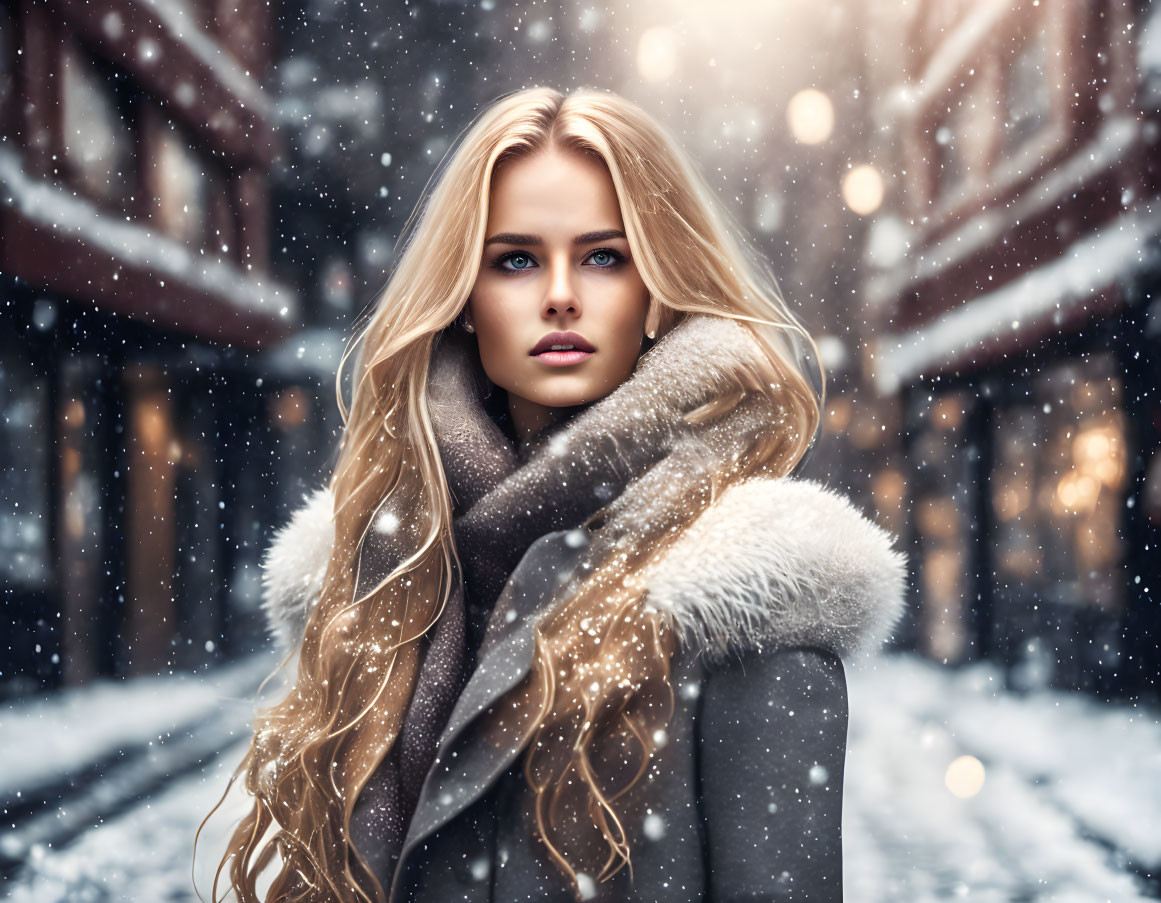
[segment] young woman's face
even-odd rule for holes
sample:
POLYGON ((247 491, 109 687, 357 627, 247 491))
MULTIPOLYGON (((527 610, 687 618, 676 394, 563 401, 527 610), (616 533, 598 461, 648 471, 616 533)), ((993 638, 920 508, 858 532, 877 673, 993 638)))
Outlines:
POLYGON ((640 354, 649 295, 631 256, 613 181, 603 161, 574 151, 552 149, 510 161, 494 173, 483 255, 468 305, 468 320, 475 328, 482 365, 491 382, 506 390, 516 433, 521 439, 549 424, 562 413, 559 409, 595 401, 607 395, 630 375, 640 354), (577 340, 555 339, 551 344, 570 344, 593 350, 534 354, 543 338, 554 332, 575 332, 577 340))

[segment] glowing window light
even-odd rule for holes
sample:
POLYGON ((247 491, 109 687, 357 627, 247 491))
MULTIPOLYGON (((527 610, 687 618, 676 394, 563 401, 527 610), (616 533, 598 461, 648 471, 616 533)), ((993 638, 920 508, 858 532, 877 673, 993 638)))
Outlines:
POLYGON ((1077 468, 1083 472, 1097 479, 1110 488, 1119 488, 1123 480, 1124 472, 1124 446, 1119 440, 1118 431, 1114 425, 1106 423, 1082 429, 1073 441, 1072 449, 1073 459, 1077 468))
POLYGON ((1059 481, 1056 488, 1056 499, 1063 513, 1070 512, 1091 512, 1095 507, 1101 486, 1100 481, 1089 475, 1075 471, 1067 472, 1059 481))
POLYGON ((826 94, 816 89, 810 88, 797 92, 790 100, 787 107, 787 119, 792 134, 799 142, 812 145, 821 143, 829 138, 833 131, 835 118, 833 105, 826 94))

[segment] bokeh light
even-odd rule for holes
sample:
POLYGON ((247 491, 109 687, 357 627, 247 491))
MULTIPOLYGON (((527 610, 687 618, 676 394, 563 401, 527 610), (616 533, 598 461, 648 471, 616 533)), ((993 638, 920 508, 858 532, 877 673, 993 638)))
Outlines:
POLYGON ((849 209, 860 216, 866 216, 876 211, 882 203, 884 195, 884 185, 882 177, 877 169, 867 163, 852 168, 843 177, 841 189, 843 199, 849 209))
POLYGON ((945 784, 950 792, 958 798, 965 799, 976 796, 983 787, 986 777, 985 769, 980 760, 970 755, 963 755, 958 757, 949 764, 945 774, 945 784))
POLYGON ((829 138, 833 132, 835 118, 833 106, 828 96, 820 90, 811 88, 799 91, 791 97, 787 107, 787 119, 792 134, 799 142, 811 145, 820 144, 829 138))
POLYGON ((654 26, 645 30, 638 42, 636 61, 638 71, 645 80, 652 82, 661 82, 671 77, 676 70, 678 58, 678 41, 672 29, 662 26, 654 26))

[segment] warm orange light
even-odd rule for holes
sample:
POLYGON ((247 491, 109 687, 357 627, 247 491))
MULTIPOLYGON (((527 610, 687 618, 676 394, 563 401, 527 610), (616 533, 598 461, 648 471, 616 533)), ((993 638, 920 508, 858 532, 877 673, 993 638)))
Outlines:
POLYGON ((949 542, 927 550, 921 573, 921 583, 923 603, 923 629, 925 652, 936 659, 945 661, 959 658, 963 651, 964 635, 962 588, 964 565, 962 549, 949 542))
POLYGON ((1124 474, 1123 444, 1119 440, 1118 432, 1113 424, 1103 423, 1082 429, 1073 440, 1072 449, 1074 463, 1080 471, 1097 479, 1106 486, 1117 489, 1120 485, 1124 474))
POLYGON ((139 434, 147 455, 159 453, 163 443, 168 436, 169 426, 166 418, 156 403, 152 403, 146 398, 138 402, 138 422, 140 426, 139 434))
POLYGON ((850 422, 851 416, 851 405, 848 399, 839 397, 831 400, 828 413, 824 420, 824 428, 828 433, 839 434, 845 431, 850 422))
POLYGON ((307 406, 306 397, 303 391, 295 386, 281 391, 273 400, 273 413, 278 425, 284 428, 292 428, 300 426, 305 422, 307 415, 307 406))
POLYGON ((873 474, 871 485, 872 495, 878 509, 883 510, 896 507, 903 501, 905 489, 905 481, 903 475, 896 469, 885 469, 873 474))
POLYGON ((1069 512, 1087 512, 1092 510, 1095 506, 1101 487, 1100 481, 1088 474, 1073 470, 1063 475, 1057 483, 1056 492, 1056 499, 1062 509, 1069 512))
POLYGON ((868 216, 881 206, 884 195, 884 184, 881 174, 872 166, 864 164, 852 168, 843 177, 841 190, 844 201, 851 210, 861 216, 868 216))
POLYGON ((73 397, 62 408, 62 421, 70 427, 77 429, 83 428, 85 421, 85 409, 83 401, 79 398, 73 397))
POLYGON ((67 447, 62 451, 61 462, 61 480, 67 484, 73 480, 80 471, 81 463, 81 457, 79 449, 75 447, 67 447))
POLYGON ((1000 486, 994 497, 994 501, 997 513, 1001 520, 1007 521, 1017 517, 1027 509, 1032 499, 1032 487, 1026 478, 1016 478, 1006 482, 1000 486))
POLYGON ((1004 548, 999 551, 1001 569, 1007 574, 1022 579, 1029 579, 1035 576, 1042 568, 1043 564, 1041 556, 1038 551, 1026 546, 1021 546, 1014 548, 1004 548))
POLYGON ((956 535, 959 522, 959 511, 954 500, 950 497, 941 496, 924 499, 917 509, 916 514, 918 525, 922 533, 930 537, 950 538, 956 535))
POLYGON ((961 426, 964 417, 964 413, 960 398, 954 395, 941 398, 935 402, 930 411, 930 417, 933 424, 940 429, 955 429, 961 426))
POLYGON ((813 145, 822 143, 830 137, 833 131, 835 119, 833 106, 828 96, 818 89, 808 88, 798 92, 790 99, 787 109, 787 119, 792 135, 801 143, 813 145))

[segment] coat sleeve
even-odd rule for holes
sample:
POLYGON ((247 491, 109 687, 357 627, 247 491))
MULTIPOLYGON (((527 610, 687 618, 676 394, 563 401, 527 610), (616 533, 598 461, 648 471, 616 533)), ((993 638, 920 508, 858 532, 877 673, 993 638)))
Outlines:
POLYGON ((831 652, 815 648, 797 647, 748 654, 706 674, 698 719, 698 788, 711 900, 720 903, 783 901, 842 902, 841 813, 848 713, 845 675, 841 660, 831 652))

